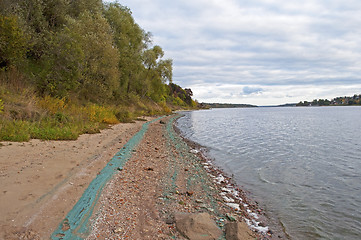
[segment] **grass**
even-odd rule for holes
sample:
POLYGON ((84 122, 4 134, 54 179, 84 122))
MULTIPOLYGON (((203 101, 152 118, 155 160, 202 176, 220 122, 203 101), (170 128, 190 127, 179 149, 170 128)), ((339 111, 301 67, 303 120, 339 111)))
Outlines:
POLYGON ((115 104, 105 104, 101 105, 87 102, 81 102, 76 97, 72 98, 56 98, 48 96, 40 97, 35 93, 35 90, 22 74, 15 70, 7 72, 0 71, 0 141, 4 141, 23 142, 31 139, 54 140, 72 140, 77 139, 79 135, 86 133, 99 133, 101 129, 107 128, 111 125, 119 123, 128 123, 136 121, 147 121, 142 117, 146 116, 163 115, 171 114, 173 110, 183 108, 178 102, 174 102, 166 103, 165 101, 157 103, 147 97, 142 98, 135 94, 131 94, 115 104))
POLYGON ((29 122, 20 120, 6 121, 2 120, 1 122, 0 120, 0 139, 3 141, 11 141, 18 142, 29 141, 30 137, 29 131, 30 127, 31 124, 29 122))
POLYGON ((73 140, 77 139, 79 135, 86 133, 90 134, 95 133, 99 133, 101 129, 108 128, 110 125, 124 122, 144 121, 143 116, 170 114, 171 112, 170 107, 164 103, 158 104, 147 99, 133 98, 121 105, 116 106, 108 105, 99 105, 91 103, 82 104, 65 99, 54 98, 49 96, 41 98, 37 97, 34 92, 28 89, 18 89, 14 90, 0 86, 0 97, 1 101, 0 110, 0 141, 4 141, 23 142, 31 139, 54 140, 73 140))

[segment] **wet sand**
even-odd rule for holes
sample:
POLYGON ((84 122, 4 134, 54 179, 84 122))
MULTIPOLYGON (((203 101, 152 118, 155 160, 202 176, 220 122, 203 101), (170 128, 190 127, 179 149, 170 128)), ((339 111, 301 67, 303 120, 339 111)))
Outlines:
MULTIPOLYGON (((267 228, 263 222, 262 210, 255 204, 250 202, 245 194, 233 184, 231 180, 213 166, 195 146, 189 147, 175 132, 172 125, 173 115, 150 124, 145 136, 133 152, 131 157, 122 170, 115 174, 112 179, 104 188, 91 220, 87 239, 185 239, 177 230, 174 219, 175 215, 182 213, 191 213, 208 212, 222 230, 228 221, 235 220, 242 222, 247 221, 254 231, 250 231, 245 222, 242 229, 250 239, 279 239, 270 231, 258 231, 267 228)), ((0 150, 0 174, 1 179, 0 208, 0 239, 48 239, 73 207, 89 184, 106 164, 141 127, 144 122, 139 122, 132 124, 119 124, 98 134, 81 136, 77 141, 43 141, 33 140, 28 143, 4 143, 0 150)))

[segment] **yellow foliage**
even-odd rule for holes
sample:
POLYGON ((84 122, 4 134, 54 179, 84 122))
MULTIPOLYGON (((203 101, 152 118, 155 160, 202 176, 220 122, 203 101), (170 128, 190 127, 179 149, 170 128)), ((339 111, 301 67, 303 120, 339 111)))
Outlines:
POLYGON ((4 112, 3 111, 4 107, 2 99, 0 99, 0 113, 4 112))
POLYGON ((39 100, 38 104, 39 106, 40 107, 47 110, 51 113, 54 114, 58 112, 63 112, 67 107, 67 105, 65 101, 65 98, 55 98, 48 96, 45 97, 39 100))
POLYGON ((172 110, 167 106, 165 102, 161 102, 159 105, 162 107, 166 114, 167 113, 168 114, 172 112, 172 110))
POLYGON ((179 106, 184 106, 185 104, 183 100, 178 97, 176 97, 175 99, 174 97, 173 104, 179 106))
POLYGON ((23 58, 26 52, 26 43, 27 39, 21 29, 18 23, 16 16, 4 16, 0 14, 0 52, 1 60, 5 62, 5 66, 1 66, 0 69, 4 67, 7 68, 11 66, 16 64, 22 58, 23 58))
POLYGON ((192 100, 191 105, 191 106, 195 108, 196 106, 197 108, 198 104, 196 101, 192 100))
POLYGON ((119 123, 118 119, 115 116, 114 112, 108 107, 99 106, 95 104, 91 104, 83 108, 82 111, 85 112, 89 120, 93 122, 101 122, 110 124, 114 124, 119 123))

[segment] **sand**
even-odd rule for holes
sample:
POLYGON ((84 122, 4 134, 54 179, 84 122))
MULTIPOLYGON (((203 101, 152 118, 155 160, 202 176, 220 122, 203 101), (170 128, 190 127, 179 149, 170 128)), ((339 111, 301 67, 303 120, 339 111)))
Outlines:
POLYGON ((21 143, 1 142, 0 156, 0 239, 19 239, 23 235, 35 235, 43 239, 48 239, 51 234, 82 194, 91 181, 113 156, 141 127, 144 122, 139 121, 135 123, 118 124, 102 131, 98 134, 86 134, 81 136, 75 141, 48 141, 32 140, 28 142, 21 143))
MULTIPOLYGON (((248 200, 242 191, 232 184, 230 178, 219 179, 220 171, 211 167, 200 151, 190 148, 175 132, 172 125, 173 115, 151 123, 145 135, 122 170, 115 174, 103 190, 91 220, 87 239, 185 239, 177 230, 174 218, 178 214, 208 212, 223 231, 228 221, 235 220, 243 223, 243 233, 251 239, 277 239, 270 230, 264 233, 251 231, 244 222, 244 218, 252 220, 252 213, 257 213, 261 219, 262 210, 248 200), (237 190, 238 199, 230 189, 237 190), (239 205, 238 211, 232 204, 239 205)), ((77 141, 46 141, 32 140, 26 143, 14 143, 2 142, 0 149, 0 176, 1 180, 0 207, 0 239, 48 239, 73 207, 89 184, 112 158, 135 133, 139 131, 144 122, 119 124, 103 131, 99 134, 81 135, 77 141)))

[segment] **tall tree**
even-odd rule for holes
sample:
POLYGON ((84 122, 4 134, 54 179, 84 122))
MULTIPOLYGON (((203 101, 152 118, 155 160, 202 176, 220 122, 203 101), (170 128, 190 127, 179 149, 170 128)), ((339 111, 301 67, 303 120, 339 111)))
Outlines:
POLYGON ((75 39, 80 46, 84 55, 84 60, 81 66, 82 75, 79 80, 80 84, 79 94, 85 99, 96 102, 102 100, 100 99, 108 100, 112 97, 113 91, 119 86, 118 78, 119 74, 118 70, 119 54, 118 49, 113 44, 113 39, 111 29, 106 19, 102 15, 98 14, 92 15, 90 12, 86 11, 78 17, 78 19, 69 20, 69 29, 75 39))
POLYGON ((80 84, 79 80, 82 79, 84 69, 83 68, 85 60, 85 54, 80 41, 74 33, 66 26, 64 29, 54 34, 54 35, 48 43, 48 50, 42 56, 39 62, 41 67, 36 80, 38 92, 42 95, 49 95, 57 97, 67 97, 71 91, 75 92, 80 84))
POLYGON ((69 3, 70 9, 69 7, 69 12, 72 17, 78 17, 83 13, 87 11, 88 12, 92 14, 96 14, 101 12, 103 7, 102 0, 70 0, 69 3))
POLYGON ((143 54, 143 62, 146 69, 144 79, 145 84, 143 86, 142 91, 142 95, 145 96, 145 95, 150 96, 153 100, 158 102, 165 100, 165 96, 168 94, 167 89, 168 89, 165 85, 166 81, 171 82, 172 80, 172 60, 169 59, 165 60, 160 59, 164 56, 164 52, 160 46, 155 46, 151 49, 146 50, 143 54))
POLYGON ((25 56, 26 50, 27 39, 22 29, 20 29, 17 18, 16 16, 6 16, 0 15, 0 69, 6 69, 17 64, 22 61, 25 56))
POLYGON ((48 24, 48 27, 54 31, 65 26, 67 20, 66 19, 67 16, 69 11, 69 1, 67 0, 48 0, 44 2, 44 7, 43 14, 48 24))
POLYGON ((108 21, 112 29, 114 41, 115 44, 119 50, 119 64, 120 78, 119 76, 120 87, 118 91, 119 94, 128 94, 131 92, 138 92, 138 85, 141 85, 139 81, 141 81, 140 77, 143 70, 142 60, 141 56, 143 51, 146 47, 147 39, 147 34, 135 22, 132 16, 130 9, 117 3, 111 3, 105 6, 104 15, 108 21))

